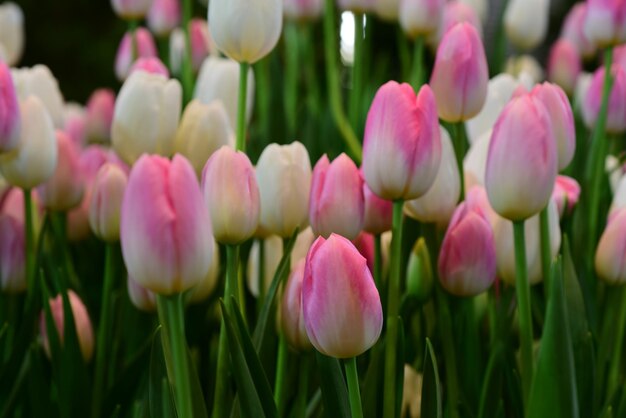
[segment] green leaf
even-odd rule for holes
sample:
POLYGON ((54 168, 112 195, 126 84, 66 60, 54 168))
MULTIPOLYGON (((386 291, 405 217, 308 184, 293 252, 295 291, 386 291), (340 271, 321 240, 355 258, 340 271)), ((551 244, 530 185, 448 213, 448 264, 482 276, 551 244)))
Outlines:
POLYGON ((527 416, 535 418, 579 418, 579 413, 576 389, 576 379, 573 354, 561 267, 560 259, 553 267, 553 277, 547 310, 546 321, 540 348, 536 371, 533 380, 528 405, 527 416))
POLYGON ((497 417, 498 406, 501 401, 501 390, 503 381, 503 377, 501 367, 502 354, 503 346, 498 342, 491 352, 484 378, 481 393, 479 412, 478 416, 482 418, 493 418, 497 417))
POLYGON ((326 356, 316 351, 316 360, 319 372, 320 381, 320 385, 322 392, 322 397, 324 408, 324 415, 328 418, 350 418, 349 397, 343 373, 338 359, 326 356))
POLYGON ((441 387, 436 356, 430 340, 426 337, 426 348, 424 361, 421 406, 421 412, 420 416, 423 418, 442 418, 442 400, 441 387))
POLYGON ((397 318, 398 328, 398 334, 396 360, 396 404, 395 409, 398 417, 401 410, 404 384, 404 375, 405 353, 405 332, 402 319, 399 315, 397 318))
POLYGON ((151 418, 172 418, 176 417, 174 406, 173 396, 167 379, 167 372, 164 357, 161 334, 161 326, 159 326, 153 335, 151 352, 150 357, 149 380, 148 385, 148 401, 151 418))
POLYGON ((380 416, 382 406, 383 380, 384 358, 384 340, 381 338, 373 347, 369 354, 369 363, 363 386, 363 410, 365 418, 376 418, 380 416))

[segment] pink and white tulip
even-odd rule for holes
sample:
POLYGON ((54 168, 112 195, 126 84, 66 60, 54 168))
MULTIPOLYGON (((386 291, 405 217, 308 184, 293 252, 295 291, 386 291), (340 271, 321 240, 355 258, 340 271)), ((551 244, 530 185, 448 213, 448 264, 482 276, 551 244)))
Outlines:
POLYGON ((106 163, 100 169, 93 183, 89 201, 89 225, 96 236, 105 241, 112 242, 119 240, 120 234, 120 213, 125 190, 128 182, 128 174, 118 166, 112 163, 106 163))
POLYGON ((324 6, 324 0, 283 0, 283 13, 285 17, 290 20, 301 21, 316 20, 321 16, 324 6))
POLYGON ((392 229, 393 208, 393 204, 390 200, 383 199, 374 194, 369 187, 366 182, 363 182, 364 208, 364 223, 363 230, 372 234, 381 234, 392 229))
POLYGON ((191 50, 192 69, 195 73, 199 71, 204 61, 212 50, 212 42, 208 26, 207 21, 203 19, 196 18, 189 21, 189 31, 191 50))
POLYGON ((626 42, 626 3, 622 0, 588 0, 586 18, 584 22, 584 32, 587 38, 601 48, 626 42))
MULTIPOLYGON (((611 71, 613 78, 613 82, 609 98, 606 119, 606 132, 613 134, 618 134, 626 131, 626 70, 618 65, 614 64, 611 71)), ((590 83, 586 90, 582 103, 582 110, 584 122, 590 129, 594 127, 601 107, 604 81, 605 67, 601 67, 594 73, 590 83)))
POLYGON ((427 36, 438 31, 443 19, 443 13, 445 5, 445 0, 400 0, 399 5, 399 19, 401 27, 406 34, 413 38, 420 36, 427 36))
POLYGON ((149 11, 152 5, 153 0, 111 0, 112 7, 116 14, 123 19, 128 20, 139 20, 143 18, 149 11))
POLYGON ((290 346, 299 351, 309 350, 312 346, 306 331, 303 315, 302 304, 302 289, 305 267, 305 260, 301 259, 293 268, 284 288, 280 310, 280 328, 287 341, 290 346))
POLYGON ((554 43, 551 49, 548 61, 547 70, 547 74, 548 80, 560 86, 569 96, 573 95, 578 77, 582 69, 581 58, 577 49, 571 42, 565 39, 560 39, 554 43))
POLYGON ((129 75, 135 73, 133 72, 142 71, 151 74, 161 75, 167 78, 169 77, 169 71, 162 61, 157 57, 139 57, 133 64, 129 72, 129 75))
POLYGON ((620 284, 626 282, 626 209, 621 208, 612 215, 601 237, 596 251, 595 260, 595 266, 596 272, 601 279, 610 284, 620 284))
POLYGON ((18 100, 9 67, 5 63, 0 60, 0 153, 12 151, 18 147, 21 128, 20 110, 18 100))
POLYGON ((181 18, 181 7, 180 0, 154 0, 149 10, 146 18, 148 27, 158 37, 162 37, 166 36, 180 24, 181 18))
POLYGON ((552 197, 556 204, 559 215, 561 218, 567 214, 571 214, 574 208, 577 204, 580 198, 581 188, 578 182, 573 178, 567 176, 557 175, 552 197))
POLYGON ((514 46, 520 49, 527 50, 533 49, 546 38, 549 20, 549 8, 550 4, 549 0, 510 0, 507 5, 504 14, 504 27, 508 38, 514 46))
POLYGON ((157 312, 157 304, 156 297, 155 293, 143 287, 139 284, 133 279, 129 275, 127 282, 127 290, 129 298, 132 304, 138 309, 145 312, 157 312))
POLYGON ((65 110, 64 99, 59 87, 58 81, 47 66, 38 64, 30 68, 14 68, 11 70, 16 92, 21 103, 30 96, 36 96, 44 106, 51 118, 56 129, 63 129, 65 122, 65 110))
POLYGON ((118 48, 115 61, 115 73, 118 80, 123 81, 130 75, 130 71, 135 60, 142 57, 158 57, 158 52, 153 37, 147 29, 141 27, 132 32, 127 32, 123 37, 118 48))
POLYGON ((97 89, 91 95, 87 103, 86 109, 86 133, 88 142, 102 143, 106 143, 110 142, 111 125, 113 120, 115 101, 115 93, 109 89, 97 89))
POLYGON ((588 59, 595 55, 597 47, 587 36, 584 29, 588 6, 587 2, 578 2, 571 8, 564 21, 561 32, 561 37, 569 41, 575 46, 582 57, 588 59))
POLYGON ((438 31, 430 36, 428 40, 429 45, 433 46, 433 50, 437 48, 444 36, 448 31, 459 23, 466 22, 473 26, 474 26, 480 37, 482 37, 482 25, 479 17, 473 8, 461 1, 447 1, 444 8, 442 21, 438 31))
POLYGON ((4 52, 5 61, 10 66, 17 65, 23 54, 25 33, 24 28, 24 17, 23 12, 18 4, 11 2, 5 2, 0 5, 0 47, 4 52))

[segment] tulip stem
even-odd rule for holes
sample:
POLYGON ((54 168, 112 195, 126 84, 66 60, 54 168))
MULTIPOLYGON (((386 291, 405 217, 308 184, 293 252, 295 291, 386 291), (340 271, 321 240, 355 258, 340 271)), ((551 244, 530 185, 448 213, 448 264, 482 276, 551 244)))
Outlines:
POLYGON ((616 291, 619 293, 619 297, 614 300, 618 305, 618 315, 616 327, 615 346, 614 345, 612 360, 607 383, 606 395, 608 399, 612 398, 618 385, 621 359, 623 354, 624 334, 624 329, 626 326, 626 286, 622 285, 620 289, 616 291))
POLYGON ((306 415, 308 392, 309 388, 308 387, 311 360, 306 352, 300 355, 301 367, 299 371, 298 382, 298 392, 296 400, 294 418, 305 418, 307 414, 306 415))
POLYGON ((167 368, 169 375, 169 380, 175 395, 175 404, 178 418, 192 418, 193 414, 189 372, 188 356, 186 342, 184 320, 183 297, 182 292, 171 296, 157 295, 157 302, 159 310, 162 314, 162 327, 169 344, 171 351, 171 359, 166 355, 165 361, 170 362, 171 366, 167 368))
POLYGON ((548 205, 540 213, 540 240, 541 258, 542 272, 546 297, 549 295, 552 277, 551 276, 551 244, 550 246, 551 241, 549 225, 548 205))
POLYGON ((257 308, 257 314, 260 315, 263 306, 263 302, 265 298, 265 250, 266 252, 265 240, 261 238, 257 239, 259 251, 258 254, 258 264, 257 283, 258 289, 257 308))
POLYGON ((288 135, 292 137, 296 134, 298 102, 298 77, 300 73, 299 46, 298 32, 294 22, 285 22, 284 30, 285 54, 284 92, 285 114, 288 135))
POLYGON ((359 125, 359 111, 362 105, 361 98, 363 79, 363 65, 364 43, 364 14, 355 12, 354 15, 355 30, 354 35, 354 48, 352 68, 352 86, 350 94, 349 111, 349 115, 352 126, 355 131, 358 131, 359 125))
POLYGON ((137 60, 139 56, 139 51, 136 33, 137 29, 139 25, 138 21, 134 19, 128 20, 128 31, 130 35, 131 39, 131 64, 137 60))
POLYGON ((452 329, 452 320, 447 298, 439 283, 437 283, 435 291, 438 313, 438 318, 441 323, 439 329, 443 345, 443 349, 446 378, 447 400, 450 418, 458 418, 459 392, 457 376, 457 367, 454 349, 455 345, 452 329))
POLYGON ((524 221, 513 221, 514 233, 515 260, 516 270, 516 292, 518 308, 518 317, 520 333, 521 355, 521 364, 522 368, 521 373, 524 405, 526 406, 529 398, 530 390, 533 377, 533 335, 530 296, 530 286, 528 280, 526 258, 525 236, 524 221))
POLYGON ((374 280, 377 287, 380 294, 382 290, 382 262, 383 264, 382 255, 382 249, 381 234, 375 234, 374 237, 375 250, 374 257, 375 255, 374 264, 374 280))
POLYGON ((465 192, 465 186, 464 175, 463 162, 464 160, 466 143, 464 122, 461 121, 453 124, 454 132, 454 136, 453 140, 456 159, 459 175, 461 188, 460 193, 459 201, 464 200, 465 192))
POLYGON ((245 142, 246 130, 246 107, 248 74, 249 64, 243 61, 240 65, 238 100, 238 106, 236 140, 236 150, 241 151, 245 153, 246 146, 245 142))
POLYGON ((326 73, 330 104, 333 117, 338 128, 351 156, 355 159, 357 164, 360 164, 362 156, 362 150, 358 139, 345 114, 343 107, 338 73, 337 56, 338 43, 335 18, 335 0, 325 0, 324 25, 324 46, 326 69, 326 73))
POLYGON ((112 304, 111 299, 114 287, 114 256, 115 244, 111 243, 107 243, 105 247, 105 255, 104 278, 102 292, 102 301, 100 313, 100 322, 98 330, 94 385, 92 411, 92 418, 99 418, 101 409, 102 396, 107 387, 106 380, 107 348, 110 344, 110 321, 112 304))
POLYGON ((277 361, 276 378, 274 390, 274 396, 278 410, 278 416, 285 416, 285 390, 286 388, 285 383, 287 370, 288 348, 286 340, 283 334, 279 334, 278 356, 277 361))
POLYGON ((29 292, 33 292, 35 278, 36 276, 34 262, 34 231, 32 215, 32 197, 30 189, 23 189, 24 203, 25 234, 25 276, 29 292))
POLYGON ((193 5, 191 0, 182 0, 182 27, 184 31, 185 45, 184 56, 182 62, 182 73, 181 78, 183 89, 183 106, 190 102, 193 95, 194 84, 192 71, 191 44, 189 25, 191 18, 193 5))
POLYGON ((348 386, 351 414, 352 418, 363 418, 363 413, 362 408, 360 391, 359 387, 358 372, 356 362, 356 357, 351 357, 353 358, 346 359, 344 363, 345 367, 346 375, 348 386))
POLYGON ((399 297, 401 256, 403 201, 398 199, 393 205, 392 240, 391 263, 391 272, 388 285, 388 297, 386 327, 387 327, 385 361, 383 417, 396 417, 395 410, 397 396, 396 392, 397 348, 399 297))
POLYGON ((421 87, 424 83, 424 37, 420 35, 415 39, 414 44, 413 68, 411 73, 411 77, 410 81, 416 93, 418 92, 421 87))

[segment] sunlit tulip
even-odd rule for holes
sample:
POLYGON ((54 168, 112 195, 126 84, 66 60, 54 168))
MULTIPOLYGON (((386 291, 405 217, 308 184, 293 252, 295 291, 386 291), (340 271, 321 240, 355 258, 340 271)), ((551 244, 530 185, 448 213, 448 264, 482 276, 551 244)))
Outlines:
POLYGON ((355 239, 363 228, 364 212, 363 180, 354 162, 343 153, 331 163, 325 154, 315 165, 313 172, 310 192, 309 207, 309 218, 312 229, 316 234, 328 237, 332 232, 341 235, 351 240, 355 239))
POLYGON ((22 101, 32 95, 39 98, 52 119, 55 128, 59 129, 63 129, 64 125, 64 100, 59 88, 58 83, 49 69, 49 68, 43 65, 36 65, 31 68, 12 69, 12 75, 15 87, 19 100, 22 101))
POLYGON ((584 23, 584 32, 587 38, 598 46, 603 47, 611 45, 615 45, 626 42, 626 3, 622 0, 588 0, 586 17, 584 23))
POLYGON ((282 14, 283 0, 257 0, 252 2, 245 0, 230 0, 228 1, 212 1, 209 5, 208 17, 211 35, 220 50, 229 57, 239 62, 254 63, 271 52, 278 42, 282 29, 282 14))
POLYGON ((155 155, 144 155, 134 165, 130 174, 122 204, 121 217, 121 247, 128 273, 142 286, 157 293, 168 295, 182 292, 194 286, 204 279, 210 267, 213 241, 210 220, 196 176, 190 164, 184 157, 177 155, 171 160, 155 155))
POLYGON ((399 5, 399 19, 402 29, 412 38, 419 36, 426 36, 436 32, 438 30, 443 18, 443 12, 445 4, 445 0, 400 0, 399 5))
POLYGON ((169 77, 169 71, 166 66, 162 63, 160 59, 156 57, 139 57, 133 64, 129 71, 129 75, 135 72, 139 71, 148 72, 146 73, 161 75, 165 77, 169 77))
POLYGON ((445 34, 438 48, 430 83, 435 95, 439 117, 447 122, 456 122, 468 120, 477 115, 482 108, 486 100, 488 80, 488 71, 486 58, 483 45, 475 28, 467 23, 459 23, 445 34))
POLYGON ((285 18, 298 21, 315 20, 321 16, 324 6, 324 0, 283 0, 283 13, 285 18))
POLYGON ((432 222, 445 225, 451 218, 459 199, 461 187, 457 163, 453 145, 449 135, 445 129, 441 126, 441 133, 442 151, 441 162, 437 176, 433 184, 424 195, 417 199, 406 202, 404 207, 405 213, 411 217, 422 222, 432 222))
POLYGON ((132 32, 127 32, 123 37, 118 48, 115 60, 115 73, 118 80, 123 81, 130 75, 130 71, 135 60, 139 58, 158 57, 158 52, 153 37, 147 29, 141 27, 132 32))
POLYGON ((17 97, 11 74, 7 65, 0 60, 0 153, 8 152, 13 150, 18 147, 20 134, 21 124, 19 103, 17 97))
POLYGON ((510 56, 507 60, 505 67, 505 72, 512 75, 520 80, 524 77, 530 78, 531 84, 539 83, 544 80, 544 72, 542 67, 538 61, 531 55, 526 54, 519 56, 510 56))
POLYGON ((572 7, 565 18, 561 31, 561 37, 569 41, 575 46, 582 57, 587 58, 591 58, 595 53, 597 48, 595 44, 591 42, 585 33, 584 27, 587 11, 587 2, 579 2, 572 7))
POLYGON ((0 172, 10 184, 26 189, 30 189, 48 180, 53 174, 57 164, 57 142, 52 121, 42 102, 36 96, 31 96, 19 104, 22 122, 21 133, 18 147, 12 152, 0 155, 0 172))
POLYGON ((349 358, 358 356, 374 345, 380 336, 383 320, 380 298, 366 261, 349 240, 333 233, 327 240, 320 236, 308 252, 302 287, 302 309, 307 334, 313 346, 324 355, 339 358, 349 358))
POLYGON ((88 142, 103 143, 108 143, 110 139, 111 124, 113 119, 115 103, 115 93, 109 89, 97 89, 91 95, 86 106, 86 133, 88 142))
POLYGON ((204 166, 211 155, 222 146, 227 145, 234 146, 234 134, 225 109, 221 101, 217 100, 209 104, 205 104, 195 99, 188 104, 183 113, 174 141, 174 151, 188 158, 200 179, 204 166))
POLYGON ((269 234, 275 234, 284 238, 290 237, 296 228, 302 230, 307 226, 309 218, 309 198, 312 174, 308 151, 300 142, 294 142, 288 145, 269 144, 263 151, 257 163, 256 170, 256 175, 259 186, 261 202, 260 227, 269 234))
POLYGON ((618 284, 626 282, 626 209, 622 208, 615 212, 613 216, 609 219, 608 223, 601 237, 596 251, 595 260, 595 269, 599 277, 609 284, 618 284))
POLYGON ((480 20, 474 9, 465 3, 458 1, 447 1, 444 8, 442 21, 438 31, 432 34, 428 39, 428 43, 436 49, 444 36, 448 31, 459 23, 465 22, 473 25, 481 38, 482 36, 482 25, 480 20))
POLYGON ((112 242, 119 240, 120 232, 120 215, 122 202, 128 179, 127 174, 118 166, 112 163, 107 163, 100 168, 92 186, 89 207, 89 222, 91 229, 97 237, 105 241, 112 242))
POLYGON ((16 293, 23 292, 26 288, 25 265, 25 235, 23 218, 18 218, 6 213, 0 213, 0 291, 8 293, 16 293))
MULTIPOLYGON (((606 132, 613 134, 618 134, 626 131, 626 70, 620 66, 613 64, 612 69, 613 82, 609 98, 606 119, 606 132)), ((582 111, 584 122, 590 129, 594 127, 601 107, 604 81, 605 68, 601 67, 594 73, 591 81, 584 94, 584 98, 582 102, 582 111)))
POLYGON ((126 20, 139 20, 143 18, 149 11, 152 5, 153 0, 111 0, 111 2, 113 9, 117 15, 126 20))
POLYGON ((538 45, 545 39, 547 32, 549 20, 549 8, 550 4, 549 0, 510 0, 507 5, 504 14, 504 27, 508 38, 514 46, 520 49, 527 50, 532 49, 538 45))
POLYGON ((413 88, 407 84, 401 84, 391 81, 379 88, 370 107, 365 128, 362 168, 365 180, 372 191, 378 196, 388 200, 402 199, 407 200, 414 199, 424 194, 434 182, 441 159, 441 146, 439 126, 434 95, 427 85, 421 88, 416 98, 413 88))
POLYGON ((554 43, 551 49, 548 61, 547 72, 548 80, 555 83, 561 87, 568 95, 572 96, 574 92, 576 81, 582 69, 581 59, 578 51, 572 43, 565 39, 560 39, 554 43))
MULTIPOLYGON (((94 337, 92 325, 86 308, 84 304, 78 296, 70 289, 67 294, 74 321, 76 333, 83 360, 88 363, 92 357, 94 348, 94 337)), ((49 302, 53 325, 55 327, 61 347, 63 347, 65 322, 64 315, 64 306, 62 297, 59 293, 55 298, 51 298, 49 302)), ((44 349, 48 356, 51 357, 51 352, 45 313, 41 312, 40 331, 42 338, 44 349)))
POLYGON ((538 213, 546 206, 551 195, 557 173, 558 161, 557 147, 549 112, 540 100, 530 95, 524 95, 511 100, 501 114, 493 130, 486 163, 485 184, 491 205, 500 216, 515 221, 523 220, 538 213))
POLYGON ((293 268, 284 288, 280 310, 280 328, 287 341, 290 346, 299 351, 303 351, 308 349, 312 346, 306 331, 302 310, 302 299, 301 297, 305 266, 305 259, 298 262, 293 268))
POLYGON ((0 7, 0 45, 4 52, 6 62, 9 66, 13 66, 17 64, 21 58, 24 46, 24 17, 20 6, 12 2, 4 2, 0 7))
POLYGON ((132 304, 138 309, 142 311, 149 312, 156 312, 157 308, 156 296, 155 293, 143 287, 134 280, 129 276, 127 282, 127 290, 129 298, 132 304))
POLYGON ((179 25, 181 18, 181 9, 180 0, 154 0, 149 10, 146 18, 147 24, 150 29, 156 36, 161 37, 166 36, 179 25))
POLYGON ((142 153, 156 153, 169 157, 173 151, 173 143, 180 116, 182 91, 180 83, 174 79, 169 80, 159 75, 145 73, 140 71, 131 75, 121 88, 116 102, 111 134, 112 144, 115 150, 127 163, 132 164, 142 153))
POLYGON ((575 179, 567 176, 559 175, 557 177, 552 195, 552 199, 556 202, 558 213, 561 218, 567 214, 571 214, 574 208, 578 203, 581 191, 580 185, 578 183, 575 179))
POLYGON ((363 191, 365 208, 364 211, 364 223, 363 230, 372 234, 379 234, 391 230, 392 224, 393 208, 393 204, 391 201, 383 199, 374 194, 369 187, 366 182, 363 182, 363 191))

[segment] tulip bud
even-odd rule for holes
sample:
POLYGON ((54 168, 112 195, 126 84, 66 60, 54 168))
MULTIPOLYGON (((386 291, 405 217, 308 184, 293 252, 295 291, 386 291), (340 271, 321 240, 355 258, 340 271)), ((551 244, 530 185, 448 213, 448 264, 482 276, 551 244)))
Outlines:
POLYGON ((252 236, 258 227, 260 207, 259 187, 256 180, 253 166, 245 153, 223 146, 210 157, 204 168, 202 176, 202 187, 204 199, 211 218, 215 239, 219 242, 229 244, 237 244, 244 241, 252 236))
POLYGON ((143 287, 134 280, 129 276, 127 282, 127 289, 129 298, 133 305, 138 309, 145 312, 156 312, 157 308, 156 295, 151 291, 143 287))
POLYGON ((57 162, 57 143, 54 128, 50 117, 41 101, 36 96, 30 96, 20 104, 21 122, 21 133, 18 148, 12 152, 0 155, 0 172, 10 184, 26 189, 31 189, 46 181, 53 175, 57 162))
POLYGON ((586 18, 584 22, 584 33, 589 40, 601 48, 626 42, 626 4, 621 0, 588 0, 586 18))
POLYGON ((178 26, 181 20, 181 9, 180 0, 154 0, 147 14, 147 24, 150 29, 156 36, 161 37, 167 36, 168 34, 178 26))
POLYGON ((364 223, 363 230, 372 234, 382 234, 383 232, 391 230, 392 226, 393 208, 393 203, 388 200, 382 199, 372 192, 367 183, 363 182, 364 208, 364 223))
POLYGON ((14 150, 18 147, 20 134, 21 125, 19 104, 13 83, 10 71, 7 65, 0 60, 0 154, 14 150))
POLYGON ((489 147, 486 166, 485 183, 490 202, 496 212, 501 216, 514 221, 524 220, 538 213, 547 205, 553 190, 558 165, 557 147, 549 112, 540 100, 530 95, 525 95, 513 99, 504 109, 495 125, 489 147))
MULTIPOLYGON (((618 134, 626 131, 626 70, 617 65, 613 65, 611 70, 613 78, 613 82, 609 97, 606 119, 606 132, 613 134, 618 134)), ((582 110, 584 122, 590 129, 594 127, 601 107, 604 81, 605 68, 601 67, 595 72, 582 101, 582 110)))
POLYGON ((230 125, 227 113, 222 103, 218 100, 207 105, 195 99, 188 104, 183 113, 174 141, 174 151, 188 158, 200 179, 204 166, 211 155, 220 148, 227 145, 233 147, 234 139, 234 134, 230 125))
POLYGON ((441 119, 450 122, 464 121, 477 115, 484 105, 487 93, 488 73, 486 58, 483 46, 477 31, 473 26, 467 23, 459 23, 445 34, 438 49, 430 83, 436 98, 438 114, 441 119))
POLYGON ((115 93, 109 89, 98 89, 92 93, 87 103, 86 124, 86 134, 89 142, 102 143, 106 143, 110 142, 110 132, 114 113, 115 101, 115 93))
POLYGON ((196 18, 189 21, 189 32, 191 48, 191 52, 192 68, 194 72, 198 72, 200 69, 204 61, 212 50, 212 42, 208 26, 207 21, 203 19, 196 18))
POLYGON ((120 214, 122 202, 128 179, 127 174, 120 168, 114 164, 110 163, 106 163, 99 170, 92 187, 89 206, 89 224, 94 234, 104 241, 113 242, 119 240, 120 232, 120 214))
POLYGON ((380 298, 366 261, 349 240, 333 233, 327 240, 320 236, 312 246, 307 256, 302 287, 302 309, 307 334, 313 346, 324 355, 339 358, 349 358, 358 356, 373 346, 380 336, 383 320, 380 298))
POLYGON ((81 152, 80 157, 81 171, 85 177, 85 179, 88 184, 92 184, 100 168, 106 163, 112 163, 116 165, 120 168, 127 174, 129 173, 130 169, 115 153, 112 149, 97 145, 89 145, 81 152))
POLYGON ((414 38, 421 36, 427 36, 432 33, 436 33, 442 23, 445 0, 400 0, 399 5, 399 18, 400 24, 403 30, 409 37, 414 38))
POLYGON ((572 43, 576 48, 581 56, 587 59, 594 56, 597 48, 595 44, 586 36, 584 28, 587 12, 587 2, 578 2, 571 8, 564 21, 561 32, 561 38, 565 39, 572 43))
POLYGON ((352 240, 356 238, 363 228, 364 216, 363 180, 354 162, 344 152, 331 163, 325 154, 314 167, 311 184, 309 206, 309 216, 311 227, 316 234, 327 237, 333 232, 352 240))
POLYGON ((46 65, 37 65, 31 68, 12 69, 12 77, 19 100, 23 101, 32 95, 38 97, 52 119, 55 128, 60 129, 64 128, 64 99, 59 89, 57 81, 46 65))
POLYGON ((160 59, 156 57, 139 57, 133 64, 129 72, 131 74, 138 71, 142 71, 147 73, 161 75, 169 79, 169 72, 166 66, 162 63, 160 59))
POLYGON ((127 32, 123 37, 118 48, 115 61, 115 73, 118 80, 123 81, 130 75, 130 71, 133 64, 136 59, 144 57, 158 57, 156 46, 151 34, 147 29, 140 27, 133 32, 127 32))
POLYGON ((324 6, 324 0, 283 0, 283 13, 285 17, 290 20, 302 21, 315 20, 321 16, 324 6))
POLYGON ((579 200, 581 189, 577 181, 573 178, 567 176, 559 175, 557 177, 552 195, 552 199, 555 201, 559 215, 561 218, 567 214, 571 214, 579 200))
POLYGON ((573 95, 578 76, 582 70, 582 65, 579 53, 575 46, 567 40, 560 38, 552 47, 548 61, 547 72, 549 81, 553 82, 560 86, 569 96, 573 95))
POLYGON ((404 210, 407 215, 422 222, 433 222, 446 225, 450 219, 455 209, 460 196, 461 189, 459 172, 453 145, 449 135, 445 129, 441 126, 442 155, 438 173, 433 184, 423 196, 405 203, 404 210))
POLYGON ((169 80, 162 76, 143 72, 136 72, 129 77, 120 90, 115 106, 114 116, 111 134, 112 144, 115 150, 127 163, 132 164, 144 153, 156 153, 169 157, 173 151, 173 143, 180 115, 182 89, 179 82, 174 79, 169 80))
MULTIPOLYGON (((94 341, 93 329, 86 307, 79 297, 70 289, 67 294, 74 321, 76 333, 84 362, 89 362, 93 355, 94 341)), ((65 322, 64 315, 64 309, 62 295, 58 294, 57 297, 49 299, 49 304, 53 322, 59 338, 59 342, 63 347, 65 322)), ((41 313, 40 332, 42 336, 44 349, 47 355, 51 356, 47 325, 44 312, 41 313)))
POLYGON ((22 10, 19 5, 12 2, 6 2, 0 5, 0 45, 4 51, 5 61, 9 66, 13 66, 17 64, 21 58, 24 46, 24 18, 22 10))
POLYGON ((421 88, 416 98, 412 87, 406 83, 400 84, 390 81, 378 89, 368 113, 364 136, 363 161, 362 167, 365 180, 372 191, 378 196, 388 200, 402 199, 407 200, 414 199, 424 194, 434 182, 441 161, 441 141, 435 99, 430 88, 426 85, 421 88))
POLYGON ((601 237, 596 251, 595 260, 595 268, 599 277, 609 284, 620 284, 626 281, 626 261, 624 249, 626 246, 626 209, 621 208, 614 212, 613 216, 609 220, 601 237))
POLYGON ((8 293, 19 293, 26 290, 25 263, 25 246, 24 225, 23 218, 18 218, 2 212, 0 215, 0 291, 8 293))
POLYGON ((289 345, 299 351, 305 351, 311 348, 311 343, 306 331, 302 310, 302 300, 301 296, 305 266, 305 260, 300 260, 294 267, 285 285, 280 310, 280 327, 289 345))
POLYGON ((482 25, 478 16, 472 7, 460 1, 447 1, 444 7, 442 22, 438 31, 430 36, 427 41, 435 50, 444 36, 448 31, 459 23, 465 22, 473 25, 481 38, 482 36, 482 25))
POLYGON ((507 36, 513 45, 520 49, 527 50, 533 49, 545 39, 547 33, 549 17, 549 0, 512 0, 508 2, 504 15, 504 25, 507 36))
POLYGON ((141 20, 148 12, 152 6, 153 0, 111 0, 112 7, 116 14, 123 19, 128 20, 141 20))
POLYGON ((304 229, 308 225, 309 213, 309 198, 312 174, 308 151, 300 142, 294 142, 288 145, 269 144, 263 151, 257 163, 256 175, 259 186, 261 203, 260 225, 262 229, 271 234, 275 234, 284 238, 290 237, 296 228, 304 229))
POLYGON ((406 273, 407 277, 406 291, 408 295, 414 297, 421 303, 425 303, 429 298, 431 294, 433 286, 433 274, 430 256, 426 243, 423 237, 417 240, 414 245, 410 254, 406 273))
POLYGON ((84 191, 84 185, 80 170, 79 156, 74 145, 66 134, 61 131, 57 131, 56 135, 57 151, 58 159, 55 170, 51 177, 42 184, 37 189, 42 201, 44 207, 54 211, 66 211, 78 205, 81 201, 84 191))
POLYGON ((143 155, 134 165, 130 174, 122 203, 120 236, 122 251, 128 272, 139 284, 156 293, 170 295, 184 291, 196 285, 206 276, 210 266, 213 242, 210 221, 194 171, 189 162, 183 156, 175 155, 171 161, 157 155, 143 155))
POLYGON ((241 63, 245 62, 252 64, 270 53, 278 42, 282 29, 282 12, 283 0, 260 0, 252 2, 244 0, 230 0, 228 1, 213 1, 209 3, 208 20, 210 24, 210 32, 220 51, 229 57, 241 63))

